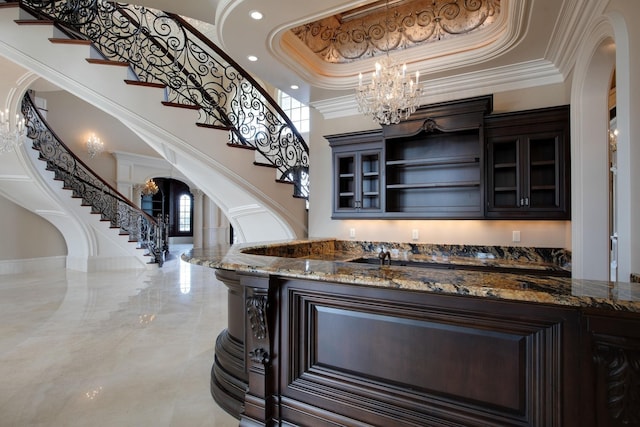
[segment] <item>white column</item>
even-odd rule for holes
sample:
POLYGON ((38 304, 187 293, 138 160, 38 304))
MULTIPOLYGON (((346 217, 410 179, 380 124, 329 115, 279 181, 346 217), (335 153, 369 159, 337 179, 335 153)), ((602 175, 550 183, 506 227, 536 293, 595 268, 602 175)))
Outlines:
POLYGON ((229 224, 227 219, 222 213, 221 209, 210 199, 207 196, 204 201, 204 225, 203 229, 204 237, 204 247, 221 244, 228 243, 228 236, 229 224))
POLYGON ((141 204, 142 188, 145 186, 142 184, 136 184, 133 186, 132 197, 132 202, 139 208, 141 208, 141 204))
POLYGON ((193 196, 194 203, 193 208, 193 248, 203 248, 203 204, 204 194, 202 190, 196 189, 190 189, 193 196))

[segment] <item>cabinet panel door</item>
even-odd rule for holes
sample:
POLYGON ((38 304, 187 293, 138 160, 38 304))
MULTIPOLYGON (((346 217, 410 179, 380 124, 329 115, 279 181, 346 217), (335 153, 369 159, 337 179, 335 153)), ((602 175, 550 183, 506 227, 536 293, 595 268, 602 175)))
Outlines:
POLYGON ((503 137, 501 138, 493 138, 488 141, 488 180, 487 184, 488 192, 488 204, 489 210, 497 211, 507 209, 518 209, 521 205, 521 184, 520 139, 517 137, 503 137))
POLYGON ((334 216, 373 213, 380 213, 382 208, 381 177, 381 166, 382 158, 381 149, 334 153, 334 216))
POLYGON ((380 151, 367 152, 359 153, 358 158, 360 185, 359 191, 360 195, 359 202, 359 208, 362 210, 371 210, 376 211, 381 209, 381 185, 380 181, 381 161, 381 155, 380 151))
POLYGON ((562 106, 529 111, 498 114, 486 118, 486 142, 487 154, 486 181, 487 217, 507 219, 570 219, 570 210, 569 111, 568 106, 562 106))
POLYGON ((560 172, 559 168, 560 164, 560 136, 557 134, 539 135, 528 138, 526 157, 528 159, 526 180, 525 184, 528 188, 526 195, 527 200, 526 207, 533 210, 538 209, 546 210, 551 209, 556 209, 560 207, 560 172))
POLYGON ((334 192, 335 195, 334 206, 336 210, 346 209, 351 210, 356 208, 356 158, 355 154, 341 154, 336 156, 335 161, 335 166, 336 170, 335 175, 335 182, 336 188, 334 192))

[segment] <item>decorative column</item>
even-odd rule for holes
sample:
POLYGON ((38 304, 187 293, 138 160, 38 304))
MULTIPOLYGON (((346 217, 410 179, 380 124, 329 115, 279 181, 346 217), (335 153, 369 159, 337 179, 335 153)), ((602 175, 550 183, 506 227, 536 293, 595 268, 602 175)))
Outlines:
POLYGON ((217 206, 205 195, 203 198, 203 225, 202 229, 203 237, 203 247, 210 247, 213 242, 211 238, 212 221, 213 221, 212 215, 212 211, 214 211, 217 206))
POLYGON ((143 207, 141 205, 142 189, 144 186, 144 184, 135 184, 134 186, 133 184, 132 200, 135 205, 139 208, 143 207))
POLYGON ((202 190, 196 189, 190 189, 193 196, 194 205, 193 206, 193 248, 203 248, 203 204, 204 194, 202 190))

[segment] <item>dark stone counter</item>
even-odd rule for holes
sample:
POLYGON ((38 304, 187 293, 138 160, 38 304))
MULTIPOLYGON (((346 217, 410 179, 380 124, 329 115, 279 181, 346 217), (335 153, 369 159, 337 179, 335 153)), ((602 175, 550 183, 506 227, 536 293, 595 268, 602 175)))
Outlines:
POLYGON ((572 279, 568 277, 557 277, 559 272, 570 272, 570 253, 561 249, 548 249, 448 246, 343 241, 331 239, 319 239, 273 243, 233 245, 194 250, 183 255, 183 259, 191 263, 217 269, 276 275, 285 277, 368 286, 394 288, 414 291, 442 293, 578 307, 602 308, 623 311, 640 312, 640 284, 572 279), (351 262, 359 258, 377 258, 377 250, 383 247, 392 253, 392 259, 429 262, 456 267, 468 265, 488 267, 482 271, 469 271, 461 268, 449 269, 381 265, 351 262), (507 268, 512 272, 504 273, 500 268, 507 268), (513 273, 519 269, 526 273, 513 273))

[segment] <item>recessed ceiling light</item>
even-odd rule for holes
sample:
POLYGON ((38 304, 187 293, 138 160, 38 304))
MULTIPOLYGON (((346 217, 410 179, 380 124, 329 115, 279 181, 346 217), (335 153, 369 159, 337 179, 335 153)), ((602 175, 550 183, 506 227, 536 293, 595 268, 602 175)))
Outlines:
POLYGON ((299 86, 294 84, 289 87, 294 90, 300 89, 299 88, 299 86))
POLYGON ((256 10, 254 10, 250 12, 250 17, 255 20, 260 20, 263 18, 263 14, 260 12, 256 10))
POLYGON ((247 58, 249 59, 247 60, 254 62, 258 60, 258 58, 257 57, 253 55, 249 55, 247 58))

